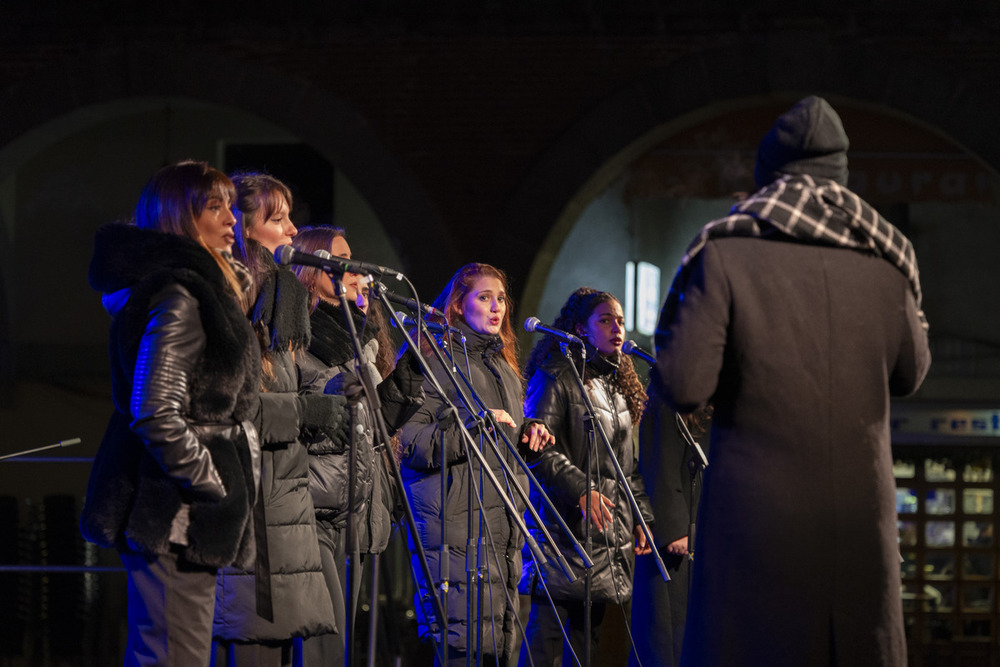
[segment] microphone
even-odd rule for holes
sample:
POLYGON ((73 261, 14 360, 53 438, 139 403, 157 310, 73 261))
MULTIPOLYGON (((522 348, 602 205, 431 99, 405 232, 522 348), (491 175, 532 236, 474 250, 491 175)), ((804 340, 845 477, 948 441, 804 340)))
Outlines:
POLYGON ((539 332, 545 333, 550 335, 557 339, 570 344, 576 344, 583 345, 583 341, 576 336, 567 332, 542 324, 540 320, 536 317, 530 317, 525 320, 524 325, 525 330, 532 333, 539 332))
POLYGON ((622 351, 624 354, 636 356, 642 359, 652 366, 656 364, 656 360, 652 355, 641 348, 632 340, 626 340, 622 346, 622 351))
MULTIPOLYGON (((460 330, 455 327, 434 322, 425 322, 424 323, 428 330, 437 333, 444 333, 447 331, 460 336, 463 341, 465 340, 464 334, 460 330)), ((396 315, 405 327, 418 328, 418 322, 413 318, 397 310, 396 315)))
POLYGON ((418 311, 418 306, 423 315, 433 315, 445 319, 446 317, 444 313, 438 309, 423 303, 419 303, 414 299, 410 299, 396 294, 384 289, 380 292, 385 295, 388 300, 405 307, 412 311, 418 311))
MULTIPOLYGON (((374 282, 371 276, 360 275, 358 279, 358 292, 355 301, 355 305, 360 309, 364 309, 367 304, 367 296, 363 291, 370 283, 374 282)), ((333 259, 332 254, 323 249, 318 249, 313 252, 313 255, 322 259, 327 260, 333 259)))
POLYGON ((274 254, 274 259, 279 265, 286 266, 290 264, 303 265, 318 268, 328 273, 342 274, 346 272, 361 274, 371 274, 381 276, 385 274, 400 274, 393 269, 361 261, 330 256, 328 252, 321 250, 314 254, 309 254, 295 250, 292 245, 282 245, 277 248, 274 254), (323 257, 320 252, 328 256, 323 257))

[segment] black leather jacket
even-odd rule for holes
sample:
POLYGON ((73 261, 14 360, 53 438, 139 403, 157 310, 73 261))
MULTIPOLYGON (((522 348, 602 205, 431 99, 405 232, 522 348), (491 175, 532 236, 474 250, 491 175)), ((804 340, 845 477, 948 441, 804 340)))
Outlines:
MULTIPOLYGON (((567 359, 560 354, 547 359, 529 381, 525 405, 526 416, 543 420, 556 439, 555 444, 527 458, 534 473, 576 538, 583 544, 585 525, 579 503, 589 488, 595 488, 615 502, 611 527, 602 532, 591 525, 593 545, 590 555, 594 562, 592 590, 593 601, 624 602, 631 598, 634 557, 634 516, 630 505, 617 480, 613 464, 603 442, 595 432, 593 479, 589 483, 585 472, 588 437, 585 428, 587 410, 567 359)), ((608 438, 646 521, 652 523, 652 512, 641 478, 637 473, 632 434, 632 421, 625 398, 611 383, 617 367, 588 346, 588 359, 584 373, 588 393, 597 413, 597 418, 608 438)), ((583 563, 556 522, 533 493, 532 500, 557 545, 580 578, 571 583, 554 564, 543 565, 541 569, 553 598, 559 600, 583 600, 584 594, 583 563)), ((525 562, 521 592, 545 596, 537 582, 537 563, 525 562)), ((533 533, 541 545, 543 541, 541 532, 534 526, 533 533)), ((543 551, 549 552, 551 545, 543 544, 543 551)))
POLYGON ((185 557, 192 562, 219 567, 235 563, 246 565, 253 561, 253 541, 246 539, 256 482, 254 460, 259 459, 254 421, 259 415, 258 387, 260 366, 250 327, 211 255, 191 239, 119 224, 105 226, 97 235, 90 273, 91 285, 105 293, 105 304, 113 318, 109 343, 115 410, 93 465, 80 527, 85 538, 98 544, 150 554, 165 554, 172 542, 183 546, 185 557), (189 509, 186 522, 177 520, 185 504, 189 509))

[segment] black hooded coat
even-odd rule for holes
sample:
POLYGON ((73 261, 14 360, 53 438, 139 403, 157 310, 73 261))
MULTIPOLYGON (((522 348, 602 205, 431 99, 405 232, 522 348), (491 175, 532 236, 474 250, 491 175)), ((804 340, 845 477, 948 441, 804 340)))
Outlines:
POLYGON ((845 187, 847 137, 835 113, 824 100, 809 97, 782 118, 762 145, 759 174, 779 174, 779 179, 754 196, 768 203, 755 216, 763 235, 709 237, 679 273, 671 292, 679 296, 661 315, 656 338, 661 393, 673 409, 683 412, 714 403, 709 467, 705 472, 682 665, 714 666, 906 665, 889 420, 890 395, 906 395, 918 389, 931 363, 927 336, 919 306, 915 262, 910 277, 873 247, 863 250, 786 235, 771 226, 768 215, 789 214, 797 220, 807 200, 823 222, 851 227, 855 220, 844 220, 847 203, 870 210, 845 187), (824 138, 818 150, 809 138, 824 138))

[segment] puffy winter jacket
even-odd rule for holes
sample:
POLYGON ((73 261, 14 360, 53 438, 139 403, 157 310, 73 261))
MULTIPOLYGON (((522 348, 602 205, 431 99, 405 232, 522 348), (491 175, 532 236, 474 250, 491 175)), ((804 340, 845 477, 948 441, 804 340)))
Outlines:
MULTIPOLYGON (((617 479, 613 463, 603 442, 595 431, 595 456, 591 481, 586 476, 587 433, 585 428, 588 412, 566 356, 553 355, 540 367, 529 381, 525 405, 525 415, 543 420, 556 438, 555 444, 528 458, 529 464, 555 507, 580 543, 584 544, 585 521, 578 502, 593 487, 615 502, 611 525, 602 532, 591 524, 592 600, 623 604, 631 598, 634 557, 634 512, 617 479)), ((612 448, 646 521, 652 523, 652 510, 641 479, 637 472, 632 435, 632 421, 625 398, 611 383, 617 366, 588 346, 588 357, 583 374, 598 421, 611 442, 612 448)), ((555 542, 579 577, 572 582, 553 564, 540 565, 530 560, 525 563, 521 586, 521 592, 544 596, 538 581, 539 568, 553 598, 557 600, 584 600, 583 562, 549 511, 533 493, 532 500, 555 542)), ((541 545, 543 541, 541 532, 535 526, 532 531, 541 545)), ((543 544, 543 553, 550 553, 551 545, 543 544)))

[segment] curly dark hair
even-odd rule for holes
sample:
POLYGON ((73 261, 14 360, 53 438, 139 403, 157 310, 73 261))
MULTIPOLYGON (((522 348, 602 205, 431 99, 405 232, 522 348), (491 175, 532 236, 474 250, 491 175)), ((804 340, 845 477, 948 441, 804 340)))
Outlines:
MULTIPOLYGON (((578 326, 585 327, 590 316, 599 305, 609 302, 619 302, 614 295, 588 287, 581 287, 570 295, 553 324, 554 328, 573 333, 578 331, 578 326)), ((613 384, 625 398, 634 424, 638 426, 647 400, 647 396, 630 357, 619 353, 618 370, 613 377, 613 384)), ((553 336, 545 335, 534 347, 528 359, 525 370, 526 377, 530 379, 538 368, 549 358, 554 355, 562 356, 559 343, 553 336)))

